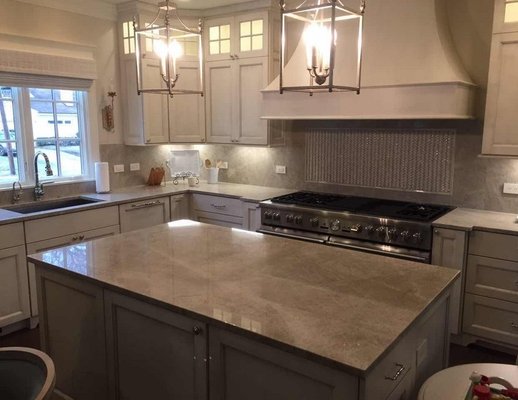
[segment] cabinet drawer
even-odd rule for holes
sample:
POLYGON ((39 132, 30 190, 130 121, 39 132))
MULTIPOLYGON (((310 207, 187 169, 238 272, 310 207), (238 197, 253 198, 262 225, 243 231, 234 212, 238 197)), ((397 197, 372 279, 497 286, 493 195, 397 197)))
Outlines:
POLYGON ((489 339, 516 346, 518 342, 518 304, 479 296, 470 294, 466 294, 465 298, 464 315, 464 323, 463 327, 465 332, 484 338, 489 339))
POLYGON ((490 257, 507 260, 518 261, 518 236, 479 231, 474 231, 470 234, 469 247, 469 254, 490 257))
POLYGON ((203 211, 228 215, 239 217, 243 216, 243 209, 242 201, 239 199, 226 197, 206 195, 199 194, 195 194, 193 197, 193 210, 203 211))
POLYGON ((170 206, 168 197, 159 198, 122 205, 119 207, 120 217, 121 232, 126 232, 149 227, 165 223, 170 221, 170 206))
POLYGON ((22 223, 14 223, 0 226, 0 236, 1 242, 0 248, 4 249, 6 248, 18 246, 25 245, 24 228, 22 223))
POLYGON ((204 223, 222 226, 226 227, 233 228, 243 229, 243 218, 234 216, 214 213, 209 212, 197 211, 194 216, 195 220, 204 223))
POLYGON ((27 244, 48 239, 74 234, 78 232, 88 231, 100 228, 119 224, 118 206, 112 206, 104 208, 98 208, 90 210, 43 218, 25 222, 27 244))
POLYGON ((408 334, 405 338, 398 343, 368 375, 366 381, 365 400, 371 400, 386 399, 404 379, 412 368, 414 363, 414 342, 408 334))
POLYGON ((478 256, 470 255, 468 258, 468 262, 466 282, 466 291, 471 293, 494 298, 518 303, 518 262, 507 261, 478 256))

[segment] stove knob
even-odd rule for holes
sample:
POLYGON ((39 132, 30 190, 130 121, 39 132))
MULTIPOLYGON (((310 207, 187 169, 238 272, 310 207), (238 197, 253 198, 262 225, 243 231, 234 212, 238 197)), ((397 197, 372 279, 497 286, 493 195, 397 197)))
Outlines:
POLYGON ((385 237, 386 235, 386 227, 382 226, 381 226, 376 229, 377 236, 378 235, 380 237, 385 237))
POLYGON ((370 225, 366 226, 365 229, 366 233, 370 235, 370 234, 374 233, 375 229, 374 226, 370 225))
POLYGON ((272 215, 273 215, 271 211, 265 211, 264 216, 265 219, 272 219, 272 215))
POLYGON ((286 217, 286 222, 291 223, 295 222, 294 221, 294 215, 292 214, 288 214, 286 217))
POLYGON ((276 221, 280 221, 281 217, 280 213, 274 213, 273 216, 273 220, 276 221))
POLYGON ((299 215, 294 218, 295 219, 295 223, 299 225, 301 225, 303 223, 303 219, 302 216, 299 215))
POLYGON ((340 221, 338 220, 333 220, 330 225, 330 229, 333 231, 339 231, 340 229, 340 221))
POLYGON ((318 227, 319 225, 319 219, 316 217, 310 219, 310 222, 313 227, 318 227))
POLYGON ((350 231, 356 233, 360 233, 362 230, 363 229, 361 225, 359 224, 355 224, 350 227, 350 231))
POLYGON ((410 236, 411 236, 409 231, 407 230, 403 231, 399 235, 401 239, 406 242, 410 240, 410 236))
POLYGON ((422 234, 420 233, 414 233, 412 236, 412 242, 416 244, 420 244, 423 240, 422 234))
POLYGON ((397 238, 397 234, 398 232, 396 228, 390 228, 387 233, 388 237, 392 240, 396 239, 397 238))

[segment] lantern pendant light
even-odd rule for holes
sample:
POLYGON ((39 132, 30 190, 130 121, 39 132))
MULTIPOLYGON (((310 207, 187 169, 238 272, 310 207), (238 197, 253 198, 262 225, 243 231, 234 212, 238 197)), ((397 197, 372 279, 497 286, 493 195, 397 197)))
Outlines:
POLYGON ((361 0, 360 9, 357 11, 345 6, 341 0, 306 0, 293 8, 288 8, 285 0, 280 0, 281 18, 280 94, 286 91, 293 91, 306 92, 311 94, 315 92, 356 91, 359 95, 361 82, 362 44, 363 38, 363 20, 365 9, 365 0, 361 0), (288 56, 297 56, 297 62, 302 62, 301 51, 297 51, 301 44, 304 48, 305 56, 305 66, 299 65, 307 70, 306 78, 295 81, 293 76, 300 77, 301 73, 294 73, 293 66, 287 71, 289 63, 288 56))
POLYGON ((203 95, 203 59, 202 36, 202 24, 200 19, 197 27, 192 29, 186 26, 179 16, 175 4, 167 0, 158 4, 158 11, 154 20, 143 27, 139 28, 135 19, 133 20, 135 35, 135 49, 137 69, 137 94, 145 93, 166 94, 171 96, 185 94, 196 94, 203 95), (186 88, 182 84, 182 89, 177 87, 182 78, 178 64, 181 60, 198 62, 199 78, 193 87, 186 88), (160 79, 150 78, 150 74, 159 73, 160 79), (154 60, 157 68, 149 68, 149 63, 153 64, 154 60), (158 25, 162 17, 163 23, 158 25), (154 81, 154 86, 148 84, 154 81))

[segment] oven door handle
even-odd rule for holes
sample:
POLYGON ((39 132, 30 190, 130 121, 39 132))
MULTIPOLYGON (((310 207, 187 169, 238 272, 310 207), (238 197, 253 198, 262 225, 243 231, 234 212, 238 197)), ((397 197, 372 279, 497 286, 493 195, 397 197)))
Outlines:
POLYGON ((406 253, 398 253, 387 251, 373 247, 369 246, 369 247, 362 246, 360 245, 348 244, 335 241, 329 241, 325 244, 332 246, 355 250, 359 250, 370 253, 382 255, 389 256, 426 263, 429 263, 429 257, 425 256, 413 255, 406 253))
POLYGON ((274 236, 278 236, 288 238, 301 240, 309 242, 324 244, 326 241, 323 239, 318 239, 304 236, 300 236, 295 234, 282 233, 274 231, 270 231, 262 229, 258 229, 257 232, 274 236))

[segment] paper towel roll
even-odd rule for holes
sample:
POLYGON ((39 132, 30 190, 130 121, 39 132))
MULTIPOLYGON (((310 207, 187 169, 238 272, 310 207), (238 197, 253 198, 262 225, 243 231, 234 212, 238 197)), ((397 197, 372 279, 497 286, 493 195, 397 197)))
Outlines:
POLYGON ((109 174, 109 166, 108 162, 95 162, 95 169, 96 191, 98 193, 107 193, 110 191, 109 174))

